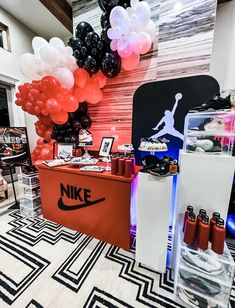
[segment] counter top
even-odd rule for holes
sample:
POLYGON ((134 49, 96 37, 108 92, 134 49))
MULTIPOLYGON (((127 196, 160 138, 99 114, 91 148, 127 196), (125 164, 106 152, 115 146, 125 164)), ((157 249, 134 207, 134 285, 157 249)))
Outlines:
MULTIPOLYGON (((131 178, 127 178, 123 176, 112 175, 110 171, 97 172, 81 171, 77 165, 68 164, 68 165, 59 166, 53 167, 49 167, 44 164, 40 164, 39 166, 38 164, 38 169, 44 169, 49 170, 55 172, 63 172, 75 174, 83 176, 87 176, 91 177, 104 178, 112 180, 126 182, 130 182, 134 179, 138 172, 143 167, 137 166, 135 168, 135 173, 131 178)), ((106 167, 106 163, 99 162, 95 165, 102 166, 106 167)))

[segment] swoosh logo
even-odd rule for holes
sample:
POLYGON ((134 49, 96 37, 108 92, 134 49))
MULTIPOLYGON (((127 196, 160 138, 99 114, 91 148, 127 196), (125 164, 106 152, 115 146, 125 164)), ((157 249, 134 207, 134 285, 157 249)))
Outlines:
POLYGON ((105 201, 105 198, 101 198, 93 201, 89 201, 89 202, 76 205, 68 205, 64 204, 62 197, 60 197, 60 199, 58 201, 58 207, 62 210, 68 211, 70 210, 74 210, 82 208, 89 206, 105 201))

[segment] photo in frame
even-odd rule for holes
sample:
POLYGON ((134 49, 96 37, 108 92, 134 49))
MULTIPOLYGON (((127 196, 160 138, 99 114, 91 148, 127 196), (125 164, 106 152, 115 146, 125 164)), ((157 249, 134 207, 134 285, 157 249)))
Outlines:
POLYGON ((74 144, 68 144, 62 143, 58 143, 57 146, 57 156, 61 158, 66 158, 72 156, 73 156, 73 150, 74 144))
POLYGON ((114 137, 103 137, 100 145, 99 152, 99 156, 101 156, 105 157, 109 155, 110 155, 110 154, 114 140, 114 137))

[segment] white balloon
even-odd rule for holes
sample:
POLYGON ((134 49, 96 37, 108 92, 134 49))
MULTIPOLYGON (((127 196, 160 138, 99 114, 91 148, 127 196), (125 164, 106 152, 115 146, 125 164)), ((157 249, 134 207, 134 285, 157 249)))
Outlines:
POLYGON ((73 72, 77 67, 76 61, 75 56, 74 58, 71 54, 70 56, 67 56, 66 66, 69 70, 73 72))
POLYGON ((149 22, 151 15, 151 10, 149 4, 145 1, 141 1, 135 8, 135 15, 137 15, 139 19, 139 20, 143 25, 147 25, 148 21, 149 22))
POLYGON ((115 28, 109 28, 107 32, 107 36, 110 37, 108 38, 112 40, 115 39, 115 28))
POLYGON ((147 53, 150 50, 152 42, 150 35, 145 32, 141 32, 139 36, 139 41, 142 46, 141 51, 140 53, 143 54, 147 53))
POLYGON ((56 65, 58 61, 58 54, 55 48, 54 48, 49 45, 48 46, 44 46, 40 48, 40 55, 42 60, 46 63, 52 65, 56 65))
POLYGON ((110 47, 112 51, 116 51, 117 50, 117 46, 118 40, 115 40, 115 39, 111 41, 110 46, 110 47))
POLYGON ((35 65, 39 65, 44 63, 43 62, 41 59, 40 54, 36 55, 35 54, 35 58, 34 61, 35 65))
POLYGON ((27 63, 20 63, 20 70, 23 75, 29 79, 35 80, 39 80, 41 79, 41 75, 40 77, 36 72, 34 68, 31 64, 27 63))
POLYGON ((144 32, 148 33, 150 35, 152 42, 156 39, 156 27, 153 21, 151 20, 150 20, 144 30, 144 32))
POLYGON ((128 41, 131 46, 133 49, 133 50, 137 47, 138 43, 138 34, 135 32, 131 32, 128 37, 128 41))
POLYGON ((60 68, 53 73, 52 76, 53 76, 59 80, 62 85, 69 89, 73 87, 74 85, 74 77, 72 73, 69 69, 64 67, 65 68, 60 68))
POLYGON ((139 4, 139 0, 131 0, 130 3, 131 7, 134 8, 139 4))
POLYGON ((73 54, 73 50, 70 46, 66 46, 68 47, 65 47, 66 51, 66 53, 68 56, 72 56, 73 54))
POLYGON ((135 32, 139 32, 143 30, 143 25, 141 20, 136 14, 132 14, 132 15, 130 19, 130 24, 131 30, 135 32))
POLYGON ((52 37, 54 38, 51 38, 49 42, 50 46, 54 47, 54 48, 58 49, 58 47, 65 47, 64 43, 61 39, 57 37, 52 37))
POLYGON ((32 41, 32 45, 34 52, 40 50, 41 47, 43 46, 47 46, 48 44, 48 43, 44 38, 40 37, 34 37, 32 41))
POLYGON ((118 40, 117 47, 118 55, 119 53, 120 57, 125 59, 129 57, 131 54, 132 56, 133 50, 127 39, 128 38, 120 38, 122 39, 118 40))
POLYGON ((21 54, 20 59, 21 63, 28 63, 32 65, 34 65, 35 58, 34 54, 28 53, 26 53, 22 55, 21 54))
POLYGON ((116 26, 121 26, 127 19, 128 21, 128 14, 124 8, 120 6, 117 6, 113 8, 110 15, 110 23, 112 28, 114 28, 116 26))

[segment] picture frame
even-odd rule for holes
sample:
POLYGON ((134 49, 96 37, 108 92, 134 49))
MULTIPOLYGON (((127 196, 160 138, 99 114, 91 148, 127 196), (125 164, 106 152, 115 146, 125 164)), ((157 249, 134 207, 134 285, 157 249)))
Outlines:
POLYGON ((109 156, 113 145, 114 139, 114 137, 103 137, 100 145, 99 152, 99 156, 105 157, 109 156))
POLYGON ((65 158, 71 156, 69 157, 73 156, 73 150, 74 144, 62 143, 57 143, 57 156, 62 158, 63 157, 65 158))

